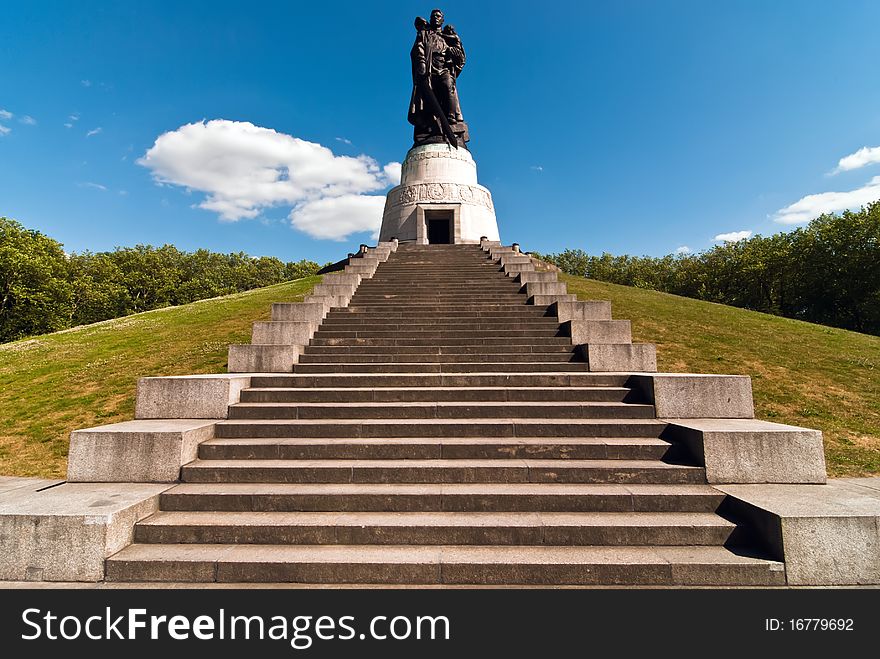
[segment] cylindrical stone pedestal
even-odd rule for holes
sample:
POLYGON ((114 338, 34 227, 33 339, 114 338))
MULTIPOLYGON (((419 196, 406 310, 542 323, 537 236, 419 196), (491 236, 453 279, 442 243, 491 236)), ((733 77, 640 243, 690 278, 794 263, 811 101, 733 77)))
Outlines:
POLYGON ((401 242, 411 241, 421 244, 437 243, 479 244, 481 236, 495 241, 500 239, 491 193, 477 182, 476 164, 468 150, 443 144, 430 144, 415 147, 409 151, 402 166, 401 184, 388 192, 379 239, 386 242, 396 237, 401 242))

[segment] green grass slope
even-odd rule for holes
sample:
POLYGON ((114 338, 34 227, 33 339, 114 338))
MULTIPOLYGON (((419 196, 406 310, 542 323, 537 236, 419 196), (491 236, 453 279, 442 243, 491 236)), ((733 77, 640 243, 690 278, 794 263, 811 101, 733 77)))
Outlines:
POLYGON ((824 433, 828 473, 834 476, 880 474, 880 337, 871 336, 672 295, 560 274, 560 279, 581 299, 610 299, 614 317, 632 320, 633 341, 657 343, 659 371, 751 375, 758 418, 819 429, 824 433))
POLYGON ((0 345, 0 475, 59 477, 65 476, 68 439, 71 430, 132 419, 134 411, 134 397, 137 379, 143 376, 225 372, 228 343, 249 343, 252 321, 268 319, 271 302, 299 301, 322 279, 316 276, 238 294, 139 314, 0 345))

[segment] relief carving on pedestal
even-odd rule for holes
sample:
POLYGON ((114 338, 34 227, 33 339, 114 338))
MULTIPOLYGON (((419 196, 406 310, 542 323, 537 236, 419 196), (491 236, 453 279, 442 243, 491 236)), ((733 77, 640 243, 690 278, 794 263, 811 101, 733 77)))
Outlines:
POLYGON ((486 190, 479 187, 452 183, 424 183, 402 187, 389 193, 389 206, 395 206, 416 203, 421 201, 432 202, 465 203, 479 205, 494 210, 491 196, 486 190))
POLYGON ((408 154, 404 164, 428 159, 437 158, 453 159, 468 162, 473 162, 473 158, 467 150, 463 149, 451 149, 442 151, 424 151, 412 154, 408 154))

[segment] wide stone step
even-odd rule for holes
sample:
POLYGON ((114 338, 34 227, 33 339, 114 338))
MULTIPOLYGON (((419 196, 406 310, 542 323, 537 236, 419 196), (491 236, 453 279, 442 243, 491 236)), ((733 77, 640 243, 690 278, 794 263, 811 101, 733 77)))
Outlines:
POLYGON ((182 483, 167 490, 160 495, 160 508, 165 511, 214 511, 269 512, 312 511, 337 512, 369 511, 380 512, 426 512, 433 511, 490 512, 715 512, 726 495, 707 485, 573 484, 552 483, 394 484, 243 484, 239 483, 207 484, 182 483))
POLYGON ((447 288, 458 289, 470 286, 495 290, 505 289, 514 291, 518 290, 516 280, 500 270, 488 270, 465 272, 455 276, 442 277, 437 273, 429 273, 412 271, 408 272, 389 273, 380 269, 371 279, 363 281, 373 286, 392 289, 396 291, 417 290, 423 292, 431 292, 435 290, 447 288))
POLYGON ((358 420, 352 419, 324 420, 227 420, 215 424, 215 437, 221 438, 356 437, 368 438, 421 437, 611 437, 659 437, 668 424, 654 419, 628 419, 624 420, 602 419, 479 419, 462 419, 358 420))
POLYGON ((484 351, 480 353, 453 354, 448 352, 434 353, 427 351, 419 356, 409 352, 404 354, 372 353, 365 354, 348 352, 339 354, 316 354, 307 352, 299 357, 298 364, 305 364, 362 363, 366 364, 387 363, 411 363, 415 358, 425 363, 441 363, 473 362, 479 359, 482 363, 547 362, 585 362, 582 358, 571 350, 566 351, 540 352, 527 351, 523 352, 494 352, 484 351))
MULTIPOLYGON (((408 306, 429 305, 456 305, 465 300, 474 300, 472 296, 464 294, 432 295, 417 296, 404 294, 396 295, 371 295, 358 292, 349 301, 359 306, 372 305, 397 305, 404 304, 408 306)), ((515 293, 504 295, 491 293, 486 295, 481 299, 491 300, 492 304, 519 304, 526 305, 528 297, 515 293)))
POLYGON ((406 460, 197 460, 182 467, 181 475, 183 482, 198 483, 513 483, 644 484, 696 484, 705 482, 705 471, 700 467, 645 460, 570 460, 510 459, 488 460, 466 459, 406 460))
POLYGON ((413 402, 420 401, 437 402, 441 401, 484 402, 562 401, 601 402, 637 402, 631 389, 623 387, 413 387, 409 388, 395 387, 327 388, 304 387, 300 388, 251 388, 241 391, 240 403, 281 403, 310 402, 345 403, 360 402, 413 402))
POLYGON ((504 584, 653 585, 784 585, 784 572, 782 563, 738 555, 723 547, 629 547, 541 546, 384 545, 372 547, 359 545, 190 545, 134 544, 107 560, 107 581, 355 583, 438 584, 500 585, 504 584))
POLYGON ((354 324, 366 324, 373 325, 377 323, 408 324, 420 325, 437 323, 450 324, 487 323, 498 324, 523 322, 560 325, 558 318, 554 316, 548 316, 544 310, 534 307, 524 306, 515 312, 489 312, 497 315, 476 315, 470 312, 464 312, 456 314, 445 312, 421 312, 413 314, 391 310, 368 313, 355 309, 338 313, 332 311, 325 320, 333 323, 354 324))
POLYGON ((381 267, 389 271, 406 269, 410 269, 423 272, 435 272, 439 274, 453 275, 458 273, 459 269, 451 269, 446 266, 451 263, 468 269, 490 269, 499 265, 480 255, 458 255, 448 254, 438 258, 418 259, 401 259, 396 255, 383 263, 381 267))
POLYGON ((611 402, 553 401, 477 402, 334 402, 305 403, 249 402, 234 404, 229 407, 229 419, 295 419, 302 420, 327 419, 464 419, 505 418, 598 419, 655 419, 654 405, 611 402))
POLYGON ((416 301, 423 299, 446 298, 452 301, 460 300, 489 299, 497 302, 506 300, 515 301, 519 299, 525 299, 525 293, 520 293, 520 289, 516 285, 499 288, 485 288, 478 286, 470 286, 466 285, 454 288, 426 288, 422 290, 415 290, 407 286, 396 287, 392 290, 388 289, 380 290, 374 286, 358 286, 356 295, 359 299, 372 297, 379 298, 401 298, 416 301))
POLYGON ((577 373, 561 372, 534 373, 508 372, 503 373, 435 374, 316 374, 312 375, 290 374, 256 375, 251 378, 251 387, 375 387, 519 387, 523 388, 538 387, 623 387, 629 378, 627 374, 601 373, 577 373))
POLYGON ((504 288, 508 291, 518 291, 517 284, 514 278, 499 270, 490 270, 476 271, 455 276, 441 277, 437 273, 411 272, 388 273, 380 268, 375 275, 363 283, 369 283, 373 286, 389 288, 401 292, 408 290, 431 291, 447 288, 458 289, 470 286, 495 290, 504 288))
POLYGON ((395 460, 410 459, 487 459, 520 458, 561 460, 568 459, 590 460, 594 459, 661 460, 670 453, 671 443, 658 438, 643 437, 575 438, 556 439, 538 438, 497 438, 465 437, 461 438, 385 438, 369 439, 347 438, 293 438, 273 440, 259 439, 212 439, 199 444, 199 457, 203 459, 273 459, 296 460, 331 459, 395 460))
POLYGON ((388 266, 381 266, 374 275, 375 281, 395 285, 410 283, 422 286, 428 286, 432 284, 445 285, 455 285, 463 282, 496 283, 511 280, 499 265, 473 266, 462 264, 454 268, 428 268, 417 266, 400 267, 388 266))
POLYGON ((473 276, 459 276, 454 279, 441 279, 430 275, 420 278, 410 277, 408 281, 383 275, 384 271, 380 270, 374 278, 364 282, 372 287, 382 287, 393 288, 397 290, 434 290, 449 287, 456 288, 463 287, 469 284, 479 287, 495 289, 516 286, 516 282, 510 277, 504 276, 502 272, 492 273, 482 272, 473 276))
POLYGON ((464 280, 479 281, 485 283, 496 283, 503 280, 504 274, 499 264, 459 262, 446 264, 387 264, 387 268, 380 266, 378 274, 388 283, 398 284, 410 282, 420 285, 428 285, 432 283, 454 283, 464 280))
POLYGON ((512 302, 497 302, 493 299, 488 301, 483 304, 463 301, 455 302, 423 302, 419 303, 396 299, 363 303, 353 299, 349 308, 354 312, 363 311, 379 313, 385 312, 409 314, 444 312, 502 311, 532 310, 537 307, 526 305, 526 300, 523 295, 520 301, 512 302))
POLYGON ((411 319, 415 322, 462 322, 491 320, 495 321, 522 320, 530 322, 537 320, 549 320, 555 322, 559 322, 555 316, 547 316, 545 311, 532 306, 525 305, 520 308, 510 311, 471 311, 434 313, 416 316, 394 311, 374 312, 367 312, 357 307, 348 307, 335 309, 328 313, 326 320, 352 322, 364 322, 385 321, 400 322, 400 319, 411 319))
POLYGON ((297 364, 293 366, 294 372, 305 374, 330 373, 455 373, 480 372, 516 372, 516 370, 533 372, 548 371, 586 371, 587 365, 581 362, 527 362, 513 363, 509 362, 489 363, 481 362, 443 363, 394 363, 376 364, 354 363, 314 364, 297 364))
POLYGON ((557 328, 549 327, 545 329, 527 329, 523 330, 515 329, 484 330, 478 329, 454 330, 445 331, 436 329, 415 330, 411 329, 404 329, 384 331, 367 328, 352 331, 335 329, 330 327, 322 327, 315 333, 315 337, 345 339, 396 339, 410 338, 417 339, 497 339, 504 338, 525 337, 536 339, 546 338, 551 339, 560 335, 557 328))
POLYGON ((393 285, 383 286, 378 283, 362 284, 357 289, 357 296, 407 296, 413 298, 440 296, 460 298, 472 298, 476 296, 480 298, 492 296, 512 296, 520 294, 520 287, 509 279, 505 281, 499 281, 498 285, 490 286, 482 284, 463 282, 459 285, 453 286, 431 286, 393 285))
POLYGON ((321 323, 321 330, 354 331, 427 331, 432 330, 445 332, 467 330, 496 331, 505 331, 510 329, 523 330, 559 331, 560 323, 554 319, 537 319, 519 320, 505 319, 494 321, 465 320, 453 321, 434 319, 426 316, 421 318, 410 320, 401 319, 397 322, 386 320, 382 322, 373 322, 366 320, 350 320, 328 319, 321 323))
POLYGON ((378 356, 403 355, 418 356, 408 360, 421 359, 426 355, 476 355, 481 357, 485 355, 513 354, 514 349, 517 354, 530 353, 547 353, 568 354, 574 352, 574 347, 563 343, 545 345, 543 341, 535 344, 527 345, 519 344, 515 346, 505 345, 461 345, 443 346, 439 345, 427 346, 383 346, 379 347, 367 345, 309 345, 304 348, 304 355, 332 355, 345 356, 365 355, 378 356))
POLYGON ((414 300, 427 299, 438 297, 448 298, 452 300, 460 300, 489 299, 497 301, 512 300, 526 297, 516 285, 491 288, 462 284, 461 286, 440 288, 434 287, 416 291, 408 286, 396 286, 393 290, 388 287, 381 290, 377 286, 357 287, 357 297, 373 297, 380 298, 387 297, 402 298, 414 300))
POLYGON ((267 544, 290 545, 301 544, 404 545, 524 545, 575 546, 618 545, 700 546, 723 545, 729 538, 736 525, 712 513, 539 513, 517 512, 506 513, 418 512, 359 512, 347 513, 325 512, 160 512, 136 524, 134 540, 141 543, 188 544, 267 544))
POLYGON ((474 300, 484 300, 496 304, 508 302, 525 304, 527 296, 514 287, 504 291, 496 290, 483 290, 478 287, 461 286, 461 289, 441 291, 435 290, 422 293, 413 291, 401 290, 391 291, 365 290, 360 286, 352 299, 359 304, 375 301, 382 302, 386 301, 405 302, 416 304, 424 303, 451 304, 462 302, 470 303, 474 300))
POLYGON ((441 281, 431 277, 428 281, 402 281, 378 276, 362 282, 358 290, 378 292, 409 293, 430 293, 449 290, 457 292, 472 290, 479 290, 503 292, 517 292, 521 283, 500 274, 493 277, 483 276, 441 281))
POLYGON ((485 323, 436 323, 424 322, 417 324, 409 324, 404 321, 400 323, 324 323, 315 333, 334 335, 338 333, 354 333, 356 338, 369 334, 380 335, 376 338, 385 338, 385 334, 400 337, 413 336, 417 338, 432 338, 427 335, 446 335, 458 338, 474 336, 482 338, 507 337, 512 330, 534 338, 553 338, 567 335, 560 331, 560 323, 538 323, 507 321, 495 324, 485 323))
MULTIPOLYGON (((346 313, 352 313, 352 320, 383 320, 387 322, 405 323, 406 319, 421 320, 436 320, 441 321, 450 315, 457 314, 458 318, 450 318, 454 322, 461 320, 469 321, 475 318, 472 314, 477 310, 453 305, 448 305, 441 307, 436 307, 427 305, 417 306, 409 306, 398 304, 384 304, 380 305, 366 306, 361 305, 350 308, 346 313)), ((490 320, 518 321, 522 320, 527 322, 549 318, 560 324, 557 318, 548 315, 550 306, 517 305, 496 308, 496 312, 500 309, 501 313, 510 314, 503 318, 494 318, 490 320)), ((347 309, 343 307, 339 310, 347 309)))
POLYGON ((430 347, 467 346, 477 347, 482 346, 508 346, 520 351, 520 346, 564 346, 568 349, 572 349, 571 338, 555 336, 535 337, 475 338, 477 337, 457 338, 444 337, 440 338, 391 338, 385 337, 375 338, 353 337, 325 337, 318 334, 310 341, 310 346, 425 346, 430 347))

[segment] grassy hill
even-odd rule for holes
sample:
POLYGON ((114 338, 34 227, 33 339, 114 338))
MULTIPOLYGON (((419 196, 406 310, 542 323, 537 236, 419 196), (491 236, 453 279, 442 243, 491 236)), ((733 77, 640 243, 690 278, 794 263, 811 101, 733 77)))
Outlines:
POLYGON ((824 434, 829 473, 834 476, 880 474, 880 337, 871 336, 672 295, 560 274, 560 278, 578 298, 611 300, 614 318, 632 319, 633 341, 657 343, 659 371, 695 372, 751 375, 758 418, 820 429, 824 434))
POLYGON ((139 376, 225 372, 228 343, 249 343, 252 321, 268 319, 271 302, 300 301, 322 278, 310 277, 252 291, 139 314, 0 345, 0 475, 64 477, 69 433, 75 429, 133 419, 135 386, 139 376))
MULTIPOLYGON (((0 474, 64 477, 68 436, 71 430, 133 418, 135 383, 140 376, 224 372, 228 343, 248 342, 252 321, 268 318, 270 302, 300 300, 321 278, 313 277, 249 292, 126 317, 0 346, 0 474)), ((832 475, 880 474, 880 338, 655 292, 559 275, 581 299, 610 299, 615 317, 632 319, 634 340, 657 343, 660 370, 751 374, 759 418, 821 429, 825 434, 829 470, 832 475)))

